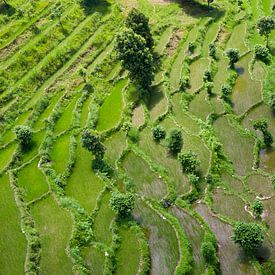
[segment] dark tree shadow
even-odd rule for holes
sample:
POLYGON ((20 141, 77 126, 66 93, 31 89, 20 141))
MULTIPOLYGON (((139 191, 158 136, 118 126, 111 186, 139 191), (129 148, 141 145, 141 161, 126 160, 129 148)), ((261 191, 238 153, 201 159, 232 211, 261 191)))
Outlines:
POLYGON ((108 13, 110 6, 111 6, 109 2, 105 0, 81 0, 80 4, 83 8, 84 10, 86 15, 96 12, 100 12, 98 13, 104 14, 108 13))
POLYGON ((207 4, 203 4, 199 2, 192 0, 166 0, 164 1, 178 3, 181 7, 185 13, 191 16, 196 18, 205 17, 211 17, 217 19, 218 19, 224 15, 225 13, 225 11, 221 9, 219 9, 210 5, 208 8, 207 4))
POLYGON ((160 83, 159 85, 155 86, 152 87, 150 92, 150 96, 147 105, 148 110, 152 110, 164 97, 164 92, 160 83))
POLYGON ((16 9, 12 6, 10 4, 2 3, 0 5, 0 14, 3 15, 11 16, 12 15, 16 12, 16 9))

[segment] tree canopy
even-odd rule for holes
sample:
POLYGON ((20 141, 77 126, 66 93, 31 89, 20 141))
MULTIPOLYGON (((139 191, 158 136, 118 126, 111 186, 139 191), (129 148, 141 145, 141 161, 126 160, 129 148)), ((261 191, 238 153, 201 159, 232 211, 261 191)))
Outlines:
POLYGON ((253 252, 253 251, 261 246, 264 239, 264 235, 262 227, 256 223, 251 223, 237 222, 234 226, 233 230, 233 234, 232 238, 234 242, 238 244, 247 252, 253 252))
POLYGON ((105 148, 103 144, 100 141, 100 137, 96 134, 92 133, 88 130, 84 130, 81 138, 82 146, 90 152, 94 154, 96 158, 103 158, 105 152, 105 148))
POLYGON ((141 36, 145 39, 146 43, 146 46, 150 49, 153 47, 154 43, 154 41, 151 34, 149 24, 149 20, 144 14, 137 10, 138 9, 133 8, 128 15, 125 23, 127 28, 131 29, 137 34, 141 36))
POLYGON ((154 78, 154 67, 153 56, 150 50, 147 46, 146 41, 143 37, 137 34, 131 29, 128 29, 117 35, 116 40, 115 47, 117 54, 118 59, 122 61, 123 68, 129 71, 131 80, 137 84, 144 88, 148 88, 151 84, 154 78))
POLYGON ((125 193, 117 192, 113 192, 110 201, 110 206, 113 211, 119 216, 121 217, 125 217, 131 214, 132 209, 133 211, 134 205, 134 195, 131 193, 125 193))
POLYGON ((16 137, 22 147, 27 147, 31 142, 33 134, 32 130, 29 126, 21 125, 20 125, 15 127, 14 132, 16 135, 16 137))
POLYGON ((268 48, 268 42, 269 44, 268 38, 269 40, 269 35, 271 32, 271 31, 275 29, 275 19, 271 16, 267 16, 259 19, 257 23, 257 28, 259 32, 259 34, 265 36, 266 38, 266 44, 268 48))

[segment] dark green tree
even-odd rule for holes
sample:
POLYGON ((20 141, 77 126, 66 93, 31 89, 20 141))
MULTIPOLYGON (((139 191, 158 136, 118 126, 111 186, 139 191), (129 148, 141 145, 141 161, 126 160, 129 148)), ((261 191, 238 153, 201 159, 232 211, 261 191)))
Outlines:
POLYGON ((84 130, 81 138, 82 146, 90 152, 94 154, 96 158, 102 159, 104 155, 105 151, 105 148, 103 144, 101 143, 100 138, 97 134, 92 133, 88 130, 84 130))
POLYGON ((195 173, 198 168, 200 164, 200 162, 197 156, 198 155, 191 151, 190 151, 186 153, 181 153, 178 155, 178 159, 181 165, 183 171, 187 173, 195 173))
POLYGON ((131 29, 137 34, 141 36, 145 39, 146 43, 146 46, 151 50, 154 44, 154 41, 151 34, 149 24, 149 20, 145 15, 135 8, 133 8, 128 15, 125 23, 127 28, 131 29))
POLYGON ((162 139, 164 139, 166 135, 166 131, 165 130, 161 125, 158 125, 152 129, 152 133, 153 139, 157 142, 158 142, 162 139))
POLYGON ((259 119, 255 121, 254 120, 253 126, 255 130, 260 130, 262 132, 265 146, 268 147, 270 147, 271 146, 273 142, 273 138, 271 133, 268 130, 268 124, 266 119, 259 119))
POLYGON ((254 215, 258 218, 260 217, 264 210, 264 207, 262 201, 258 200, 255 200, 252 206, 252 210, 254 215))
POLYGON ((19 142, 21 146, 25 148, 29 146, 31 142, 33 134, 32 130, 29 126, 21 125, 20 125, 15 127, 14 132, 16 135, 16 137, 19 142))
POLYGON ((113 211, 120 217, 125 217, 129 216, 134 208, 135 202, 134 195, 131 193, 125 193, 117 192, 113 192, 110 201, 110 206, 113 211))
POLYGON ((255 54, 255 58, 264 62, 264 63, 268 63, 269 61, 269 50, 268 48, 261 45, 256 45, 254 49, 255 54))
POLYGON ((250 223, 238 222, 234 225, 233 229, 233 233, 232 240, 237 244, 244 249, 244 251, 248 253, 252 253, 258 248, 262 245, 264 238, 264 233, 262 227, 256 223, 250 223))
POLYGON ((211 242, 203 241, 201 247, 201 252, 206 263, 211 264, 215 263, 217 261, 216 254, 216 250, 214 246, 211 242))
POLYGON ((229 65, 232 69, 233 68, 235 63, 240 59, 240 53, 238 49, 232 48, 233 49, 229 49, 225 52, 227 57, 228 57, 229 61, 229 65))
POLYGON ((170 152, 175 155, 179 153, 180 152, 183 145, 183 141, 181 131, 178 129, 172 129, 169 134, 167 138, 167 146, 170 152))
POLYGON ((260 35, 265 36, 266 40, 266 46, 269 47, 269 36, 271 32, 271 31, 275 29, 275 19, 271 16, 267 16, 259 19, 257 23, 257 28, 259 32, 260 35))
POLYGON ((130 78, 131 80, 145 89, 148 89, 152 82, 154 78, 154 65, 153 56, 150 50, 146 44, 146 40, 141 36, 135 33, 132 29, 129 29, 117 35, 116 40, 115 47, 117 54, 118 59, 122 61, 122 67, 129 71, 130 78))

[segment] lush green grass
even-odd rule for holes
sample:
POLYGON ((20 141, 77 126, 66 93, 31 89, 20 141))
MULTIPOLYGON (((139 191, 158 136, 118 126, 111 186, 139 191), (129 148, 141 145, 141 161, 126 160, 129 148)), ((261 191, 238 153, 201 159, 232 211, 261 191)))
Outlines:
POLYGON ((58 120, 55 126, 55 133, 58 134, 68 129, 70 126, 72 119, 73 112, 77 101, 81 95, 80 93, 78 94, 73 96, 72 100, 70 102, 66 107, 61 116, 58 120))
POLYGON ((24 265, 26 253, 27 245, 25 237, 21 230, 20 225, 21 221, 20 218, 20 214, 15 202, 14 195, 9 183, 8 175, 2 175, 0 178, 0 204, 2 211, 0 218, 1 225, 0 228, 0 244, 1 250, 0 265, 2 274, 24 274, 24 265))
POLYGON ((117 125, 119 122, 121 118, 122 111, 123 105, 123 92, 127 84, 127 80, 125 79, 116 83, 114 87, 111 91, 109 96, 106 99, 101 107, 99 111, 99 117, 97 126, 97 130, 100 131, 104 131, 109 129, 117 125))
POLYGON ((23 153, 22 162, 23 163, 28 161, 34 157, 38 154, 39 148, 44 139, 45 135, 45 131, 42 130, 42 131, 37 132, 33 135, 31 143, 28 149, 23 153))
POLYGON ((190 86, 191 86, 189 90, 192 92, 194 92, 198 90, 203 84, 203 76, 204 72, 208 69, 209 64, 209 60, 206 58, 201 58, 191 63, 190 68, 190 86))
POLYGON ((89 111, 89 107, 92 99, 91 97, 89 98, 84 102, 81 113, 80 120, 80 126, 81 128, 85 127, 86 124, 88 119, 89 111))
POLYGON ((83 255, 85 259, 85 263, 89 269, 92 275, 93 274, 103 274, 104 272, 104 268, 105 256, 103 252, 101 252, 98 248, 92 247, 88 247, 83 250, 83 255))
POLYGON ((12 156, 15 151, 17 145, 14 141, 13 143, 9 145, 5 148, 0 150, 0 171, 7 167, 7 166, 10 162, 12 160, 12 156))
POLYGON ((144 124, 145 121, 144 112, 142 105, 140 105, 136 107, 133 111, 132 122, 134 126, 138 127, 144 124))
POLYGON ((132 228, 125 228, 121 227, 119 231, 119 235, 121 239, 121 243, 117 253, 117 268, 115 274, 119 275, 124 274, 131 275, 138 274, 141 257, 139 249, 139 244, 136 233, 132 228))
POLYGON ((173 113, 175 117, 175 121, 184 129, 186 129, 187 132, 192 132, 190 133, 198 134, 200 130, 199 124, 189 116, 187 112, 183 110, 183 108, 181 100, 182 97, 181 94, 175 94, 172 98, 173 113))
POLYGON ((253 162, 253 152, 254 142, 253 138, 247 137, 240 134, 237 129, 230 125, 226 117, 220 117, 214 124, 214 128, 217 135, 223 143, 224 148, 225 152, 229 158, 233 163, 234 168, 238 174, 243 175, 252 170, 253 162))
POLYGON ((142 150, 156 163, 161 165, 166 169, 171 180, 175 182, 176 189, 179 195, 183 193, 188 192, 190 187, 186 176, 182 174, 182 170, 179 163, 176 158, 168 154, 167 149, 162 145, 154 142, 151 133, 150 129, 146 129, 141 132, 139 145, 142 150))
POLYGON ((220 26, 219 23, 216 22, 211 24, 206 33, 203 44, 201 51, 203 55, 204 56, 208 56, 209 50, 209 44, 213 43, 216 37, 220 26))
POLYGON ((233 108, 237 114, 242 114, 247 110, 254 104, 258 103, 262 98, 262 90, 261 83, 252 79, 249 72, 249 63, 252 58, 252 53, 251 53, 244 56, 235 66, 244 72, 240 75, 237 79, 233 89, 232 94, 233 108))
POLYGON ((137 192, 144 196, 152 198, 159 199, 163 198, 166 194, 166 188, 165 184, 161 178, 156 174, 152 172, 145 161, 141 158, 135 155, 134 153, 130 152, 123 161, 122 166, 125 172, 133 181, 136 187, 137 192))
POLYGON ((104 187, 104 183, 100 179, 93 171, 91 167, 92 155, 79 144, 78 143, 76 159, 76 163, 73 169, 73 172, 71 176, 68 181, 68 184, 66 188, 66 194, 72 197, 78 201, 83 207, 89 211, 92 211, 96 205, 96 201, 98 196, 100 192, 104 187))
POLYGON ((216 189, 213 193, 213 202, 212 206, 214 211, 224 216, 227 216, 232 219, 238 221, 245 221, 247 222, 252 221, 253 218, 250 215, 250 214, 245 211, 245 203, 238 197, 234 195, 230 195, 225 193, 220 189, 216 189))
POLYGON ((192 100, 189 106, 189 111, 200 119, 205 120, 210 113, 213 112, 211 105, 208 99, 207 100, 207 95, 205 91, 205 89, 198 94, 196 94, 195 98, 192 100))
POLYGON ((203 257, 201 253, 201 244, 203 240, 204 234, 204 232, 200 224, 190 215, 184 210, 176 206, 174 206, 169 210, 179 221, 182 229, 186 235, 191 244, 192 249, 192 253, 194 261, 194 268, 193 270, 194 274, 202 274, 204 270, 204 262, 203 257))
POLYGON ((57 138, 57 139, 53 145, 53 148, 51 154, 52 166, 58 173, 62 173, 65 171, 69 157, 69 150, 70 140, 70 136, 69 134, 65 134, 57 138))
POLYGON ((39 170, 38 165, 39 159, 34 159, 32 162, 19 171, 18 176, 18 185, 24 189, 24 193, 26 201, 30 201, 37 198, 42 195, 46 192, 48 191, 48 186, 45 178, 42 172, 39 170))
POLYGON ((175 270, 177 263, 179 259, 179 249, 177 237, 175 232, 173 228, 168 221, 163 219, 156 211, 152 209, 143 202, 139 200, 137 203, 134 213, 136 220, 140 222, 141 226, 145 228, 147 232, 149 241, 149 245, 151 253, 151 270, 152 274, 173 274, 175 270), (169 236, 169 238, 164 238, 164 236, 169 236))
POLYGON ((72 262, 66 253, 66 249, 68 245, 71 236, 72 226, 72 221, 69 213, 60 207, 52 197, 48 195, 48 197, 41 200, 33 205, 31 211, 35 221, 35 224, 37 228, 41 238, 41 245, 42 251, 41 255, 40 274, 73 274, 72 269, 72 262))
POLYGON ((105 156, 108 161, 113 165, 115 164, 115 162, 121 154, 126 147, 126 136, 125 132, 121 131, 115 133, 104 142, 105 145, 107 149, 106 152, 105 156))
POLYGON ((109 201, 111 196, 109 192, 107 194, 106 192, 100 202, 100 208, 95 219, 93 230, 94 228, 95 239, 100 242, 104 243, 108 245, 111 243, 112 239, 112 233, 110 227, 111 223, 115 217, 114 213, 111 209, 109 205, 109 201))
POLYGON ((246 24, 244 23, 237 25, 233 30, 230 37, 229 41, 228 41, 226 46, 226 50, 230 48, 238 48, 241 54, 245 53, 248 49, 246 45, 245 45, 246 29, 246 24))
POLYGON ((247 178, 247 184, 250 189, 257 195, 260 196, 264 196, 269 197, 274 191, 270 178, 262 175, 260 174, 253 174, 247 178))
POLYGON ((44 120, 48 118, 50 115, 55 106, 62 95, 62 93, 60 93, 55 95, 51 98, 50 103, 43 113, 39 116, 38 120, 34 123, 33 128, 36 132, 36 130, 40 130, 41 128, 45 127, 45 125, 44 120))
POLYGON ((148 108, 149 110, 151 119, 154 120, 158 118, 158 117, 166 112, 168 107, 168 103, 165 93, 166 95, 166 89, 164 85, 163 84, 157 85, 159 86, 154 87, 152 91, 148 108))

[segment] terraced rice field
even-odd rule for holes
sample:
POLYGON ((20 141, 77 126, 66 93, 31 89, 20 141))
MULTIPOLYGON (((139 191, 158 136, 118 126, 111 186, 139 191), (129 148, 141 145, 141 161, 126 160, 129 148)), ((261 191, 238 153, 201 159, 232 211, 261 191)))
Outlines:
POLYGON ((207 1, 199 0, 182 1, 150 0, 55 0, 41 0, 33 1, 9 0, 0 2, 0 203, 1 207, 0 246, 0 274, 9 275, 32 274, 115 274, 122 275, 143 274, 162 275, 178 274, 265 274, 262 263, 275 261, 275 142, 267 148, 263 145, 263 132, 254 129, 253 124, 257 119, 266 119, 270 133, 275 137, 275 113, 268 104, 268 93, 274 92, 275 30, 270 35, 270 63, 254 60, 254 46, 266 43, 255 27, 259 17, 270 15, 275 17, 273 0, 214 1, 208 8, 207 1), (141 89, 134 84, 116 56, 115 36, 125 29, 125 17, 134 7, 148 17, 154 44, 153 50, 159 61, 149 95, 143 97, 141 89), (231 239, 236 221, 255 222, 264 227, 265 239, 263 245, 254 258, 249 258, 231 239), (199 160, 198 180, 195 184, 188 173, 184 172, 176 155, 171 154, 167 148, 167 137, 174 127, 180 131, 183 140, 182 153, 194 152, 199 160), (112 171, 109 175, 93 168, 95 155, 83 148, 81 141, 82 132, 87 129, 97 134, 105 148, 104 160, 112 171), (118 217, 109 204, 113 191, 132 192, 135 198, 135 205, 131 215, 124 219, 118 217), (29 126, 33 133, 31 144, 23 150, 14 132, 15 126, 29 126), (210 264, 205 260, 201 249, 203 242, 210 237, 215 246, 217 262, 210 264), (234 68, 229 68, 225 51, 231 48, 238 48, 241 56, 234 68), (264 210, 262 218, 255 218, 251 212, 251 207, 256 198, 263 202, 264 210), (157 142, 153 139, 152 130, 158 124, 166 131, 166 139, 157 142), (222 97, 221 87, 226 84, 232 90, 227 99, 222 97), (209 54, 209 44, 216 46, 215 58, 209 54), (211 78, 206 84, 206 72, 210 72, 211 78))

